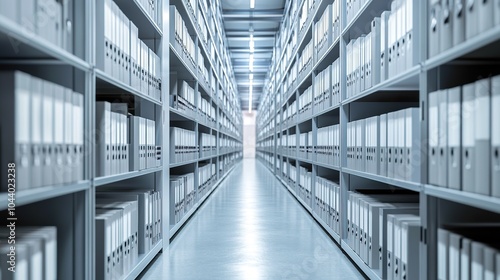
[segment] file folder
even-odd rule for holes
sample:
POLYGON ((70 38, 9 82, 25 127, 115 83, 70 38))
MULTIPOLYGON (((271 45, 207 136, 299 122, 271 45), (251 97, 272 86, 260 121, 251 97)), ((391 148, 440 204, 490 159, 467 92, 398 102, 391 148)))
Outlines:
POLYGON ((461 189, 461 124, 462 121, 461 116, 461 87, 456 87, 448 90, 448 103, 447 132, 447 142, 448 168, 447 174, 448 178, 448 187, 454 189, 461 189))
POLYGON ((483 279, 484 265, 484 255, 483 257, 484 251, 484 246, 481 242, 472 241, 471 244, 471 274, 471 279, 483 279))
POLYGON ((430 15, 429 18, 429 27, 428 58, 432 57, 438 54, 440 50, 440 39, 439 37, 441 32, 439 28, 440 26, 441 18, 442 14, 441 9, 441 0, 429 0, 430 15))
POLYGON ((389 30, 389 21, 390 11, 385 11, 381 13, 380 24, 380 61, 380 67, 378 68, 380 71, 380 82, 385 81, 388 77, 388 66, 389 60, 388 62, 389 52, 388 38, 389 30))
POLYGON ((395 165, 397 160, 396 153, 396 146, 397 132, 396 128, 397 124, 396 112, 391 112, 387 114, 387 152, 388 150, 387 157, 387 175, 390 179, 395 177, 395 165))
POLYGON ((111 151, 112 147, 111 146, 111 103, 107 102, 96 102, 96 145, 96 173, 98 177, 102 177, 111 175, 111 157, 112 159, 111 151))
POLYGON ((444 187, 448 186, 447 178, 448 160, 447 152, 448 148, 448 129, 447 125, 448 121, 448 90, 443 90, 439 92, 439 109, 438 107, 439 113, 439 134, 438 163, 438 185, 444 187))
POLYGON ((440 35, 439 34, 440 43, 439 41, 440 49, 440 53, 449 49, 453 46, 453 21, 454 17, 453 12, 453 5, 455 0, 441 0, 441 13, 439 25, 440 35))
POLYGON ((43 81, 35 77, 31 77, 31 150, 31 176, 34 180, 31 180, 31 187, 35 188, 43 186, 43 172, 42 165, 43 153, 42 155, 43 141, 42 137, 43 131, 43 109, 44 111, 43 102, 43 81))
POLYGON ((491 87, 489 78, 477 81, 475 85, 475 127, 475 163, 476 169, 475 180, 475 187, 476 193, 487 195, 491 195, 490 184, 490 164, 489 160, 491 140, 491 129, 490 125, 491 121, 490 104, 491 100, 490 91, 491 87))
POLYGON ((447 251, 449 262, 448 269, 449 279, 461 279, 460 276, 460 258, 462 243, 462 237, 458 234, 451 232, 449 232, 448 236, 449 244, 448 253, 447 251))
POLYGON ((468 280, 472 278, 470 278, 471 266, 471 240, 467 238, 463 237, 462 237, 461 241, 460 260, 460 279, 463 280, 468 280))
POLYGON ((418 254, 419 250, 421 229, 421 225, 420 221, 415 221, 411 222, 406 222, 402 224, 401 235, 402 244, 401 259, 401 271, 399 279, 404 280, 420 279, 420 254, 418 254))
POLYGON ((428 152, 429 156, 428 161, 429 164, 428 169, 428 180, 429 184, 435 185, 439 185, 439 142, 439 104, 440 92, 436 91, 429 94, 429 107, 428 112, 429 116, 428 121, 429 148, 428 152))
POLYGON ((467 0, 466 2, 465 17, 465 37, 467 40, 475 36, 479 33, 479 12, 480 0, 467 0))
MULTIPOLYGON (((42 270, 33 272, 39 274, 36 276, 41 276, 45 279, 50 279, 54 280, 57 279, 57 228, 52 226, 46 226, 42 227, 20 227, 16 229, 17 234, 23 239, 35 240, 41 245, 42 265, 43 263, 42 270)), ((17 264, 16 266, 16 275, 17 273, 17 264)), ((31 269, 35 269, 32 266, 31 269)))
POLYGON ((380 172, 379 175, 384 176, 388 176, 387 171, 387 163, 388 157, 387 159, 388 154, 387 139, 388 138, 387 131, 387 121, 388 115, 383 113, 380 117, 380 139, 379 143, 380 155, 379 168, 380 172))
POLYGON ((492 179, 491 183, 492 189, 492 196, 496 197, 500 197, 500 76, 496 76, 491 79, 491 134, 491 171, 492 179))
POLYGON ((53 185, 54 172, 53 171, 55 165, 55 161, 53 149, 54 141, 54 93, 52 89, 52 84, 46 81, 42 80, 43 94, 43 114, 42 121, 43 125, 42 134, 42 167, 43 181, 42 185, 45 186, 53 185))
POLYGON ((120 212, 117 210, 112 211, 101 209, 96 209, 95 225, 96 229, 96 251, 95 255, 96 261, 95 260, 96 269, 95 278, 101 280, 109 280, 119 278, 114 267, 116 251, 115 252, 114 224, 120 212))
POLYGON ((406 66, 408 69, 414 66, 419 62, 420 58, 419 49, 419 45, 421 41, 420 26, 420 6, 421 1, 417 0, 406 0, 406 27, 407 31, 406 36, 406 47, 407 45, 406 54, 407 57, 406 66))
POLYGON ((452 34, 453 40, 453 45, 455 46, 459 44, 465 40, 465 36, 466 20, 465 16, 466 10, 466 3, 464 3, 468 0, 454 0, 453 9, 453 18, 452 22, 453 36, 452 34))
POLYGON ((463 85, 462 90, 462 156, 462 190, 469 192, 475 192, 475 175, 476 171, 475 162, 476 155, 475 148, 475 120, 476 116, 475 109, 475 83, 463 85))
POLYGON ((139 170, 143 170, 147 168, 147 163, 146 165, 147 160, 147 156, 146 145, 147 147, 146 140, 146 135, 147 131, 146 124, 146 119, 140 117, 139 122, 139 143, 140 151, 139 166, 139 170))
POLYGON ((73 161, 74 156, 73 137, 73 91, 69 89, 64 89, 64 145, 63 150, 65 155, 63 161, 63 183, 68 183, 72 182, 74 178, 73 170, 74 166, 73 161))
POLYGON ((420 119, 419 110, 418 108, 410 108, 405 110, 406 118, 405 131, 406 131, 404 164, 406 165, 406 174, 405 179, 409 181, 416 182, 420 182, 420 168, 419 164, 421 163, 420 156, 420 146, 417 141, 420 139, 420 127, 419 123, 420 119))

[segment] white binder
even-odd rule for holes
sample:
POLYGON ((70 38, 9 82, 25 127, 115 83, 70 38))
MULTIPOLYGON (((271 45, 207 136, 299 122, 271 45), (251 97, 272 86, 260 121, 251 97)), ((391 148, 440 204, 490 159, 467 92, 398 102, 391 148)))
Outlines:
POLYGON ((470 270, 471 279, 483 279, 484 265, 484 244, 480 243, 481 242, 472 241, 471 244, 471 272, 470 270))
POLYGON ((64 126, 64 105, 65 101, 64 88, 57 84, 53 84, 52 87, 54 91, 54 138, 55 168, 53 169, 54 179, 53 183, 56 185, 62 184, 64 181, 64 175, 63 175, 65 154, 64 153, 64 133, 65 135, 64 126))
POLYGON ((140 153, 139 166, 139 170, 143 170, 147 168, 147 154, 146 147, 147 149, 146 136, 147 131, 146 124, 146 119, 142 118, 140 118, 139 123, 139 139, 140 153))
POLYGON ((429 143, 428 152, 429 156, 428 161, 428 180, 429 184, 439 185, 439 176, 438 172, 439 168, 439 98, 441 93, 438 91, 429 94, 428 125, 428 131, 429 143))
POLYGON ((475 138, 475 165, 476 169, 475 180, 475 187, 476 193, 487 195, 491 195, 490 184, 490 164, 489 160, 491 140, 491 129, 490 125, 491 121, 490 104, 491 100, 490 91, 490 79, 488 78, 477 81, 475 85, 475 128, 474 132, 475 138))
POLYGON ((389 54, 388 39, 389 29, 388 31, 389 25, 389 19, 390 11, 385 11, 381 13, 380 24, 380 56, 379 54, 380 62, 380 67, 377 67, 375 71, 380 71, 380 82, 385 81, 388 77, 388 60, 389 54))
POLYGON ((73 161, 74 166, 73 179, 75 181, 79 181, 84 179, 84 102, 83 95, 74 91, 73 98, 73 123, 74 121, 72 132, 73 130, 73 141, 75 146, 74 151, 75 155, 73 161))
POLYGON ((496 280, 495 273, 495 258, 497 250, 487 245, 485 245, 483 249, 483 267, 484 271, 483 278, 485 280, 496 280))
POLYGON ((419 61, 420 56, 419 51, 419 45, 421 41, 420 26, 420 11, 421 1, 417 0, 405 0, 406 2, 406 40, 406 54, 407 58, 406 63, 406 67, 410 68, 416 65, 419 61))
POLYGON ((420 138, 420 127, 419 108, 410 108, 405 110, 406 116, 406 123, 405 128, 406 132, 404 165, 406 165, 406 174, 405 179, 409 181, 416 182, 420 182, 420 168, 419 163, 421 162, 420 157, 420 145, 416 144, 420 138))
POLYGON ((447 126, 448 120, 448 90, 443 90, 439 92, 439 103, 438 107, 439 113, 439 122, 438 129, 439 133, 438 138, 439 138, 438 155, 438 185, 444 187, 448 186, 447 174, 448 168, 448 158, 447 154, 448 146, 447 148, 448 142, 448 130, 447 126))
POLYGON ((475 36, 479 33, 479 12, 480 0, 466 0, 465 17, 465 39, 467 40, 475 36))
POLYGON ((455 0, 441 0, 441 15, 439 23, 440 37, 439 35, 440 43, 439 41, 440 49, 440 53, 449 49, 453 46, 453 21, 454 17, 453 12, 453 5, 455 0))
POLYGON ((96 145, 96 174, 98 177, 102 177, 111 175, 111 149, 112 151, 111 142, 111 104, 108 102, 96 102, 96 145))
POLYGON ((43 113, 42 122, 43 126, 42 133, 42 160, 43 186, 48 186, 53 184, 53 179, 54 175, 53 172, 55 161, 53 149, 54 141, 54 93, 52 89, 52 84, 46 81, 42 81, 43 93, 43 113))
POLYGON ((471 266, 471 240, 467 238, 462 237, 461 241, 462 243, 461 249, 460 252, 460 279, 463 280, 469 280, 470 278, 471 266))
POLYGON ((62 183, 68 183, 73 181, 73 162, 72 164, 73 156, 73 105, 73 92, 71 89, 63 88, 63 106, 64 110, 63 127, 63 143, 62 150, 63 158, 61 171, 62 179, 62 183))
POLYGON ((452 34, 453 40, 453 46, 455 46, 459 44, 465 40, 465 28, 466 20, 465 16, 466 8, 466 3, 464 3, 468 0, 454 0, 453 9, 453 18, 452 22, 453 36, 452 34))
POLYGON ((491 78, 491 133, 491 173, 492 179, 491 183, 492 189, 492 196, 496 197, 500 197, 500 76, 496 76, 491 78))
MULTIPOLYGON (((130 148, 129 169, 131 171, 135 171, 140 170, 140 159, 141 155, 140 144, 140 117, 134 116, 129 116, 128 119, 129 130, 128 133, 128 140, 130 144, 130 148)), ((172 158, 175 154, 171 154, 172 158)))
POLYGON ((421 225, 419 221, 408 222, 402 223, 401 236, 402 245, 401 258, 401 262, 400 267, 401 271, 399 279, 405 280, 420 279, 420 268, 419 266, 420 262, 419 245, 420 243, 421 225))
POLYGON ((439 28, 440 26, 441 18, 442 14, 441 9, 441 0, 429 0, 430 15, 429 18, 429 24, 428 29, 429 27, 428 35, 429 33, 428 42, 428 58, 432 57, 438 54, 440 50, 440 39, 439 37, 441 32, 439 28))
POLYGON ((475 192, 475 157, 475 139, 474 135, 475 131, 475 120, 476 116, 475 109, 475 83, 463 85, 462 90, 462 160, 462 190, 469 192, 475 192))
POLYGON ((396 144, 396 139, 397 135, 396 131, 397 121, 396 116, 396 112, 391 112, 387 114, 387 177, 391 178, 395 177, 396 153, 395 154, 396 144))
POLYGON ((448 169, 447 173, 448 179, 447 187, 454 189, 461 189, 461 114, 461 87, 459 86, 448 90, 448 106, 447 129, 447 148, 446 152, 448 157, 448 169))
POLYGON ((493 27, 494 21, 494 13, 495 5, 497 6, 499 5, 498 1, 492 0, 484 0, 480 1, 477 1, 476 5, 477 5, 478 28, 477 32, 480 33, 487 31, 493 27))
POLYGON ((43 91, 43 81, 35 77, 31 77, 31 150, 31 178, 32 176, 31 187, 35 188, 43 186, 43 172, 42 165, 43 153, 42 155, 43 141, 42 137, 43 131, 43 99, 44 98, 43 91))
POLYGON ((461 247, 462 237, 458 234, 451 232, 449 232, 449 239, 448 260, 449 258, 448 267, 448 271, 449 279, 460 279, 460 261, 461 247))
POLYGON ((438 243, 437 251, 438 263, 438 275, 437 275, 439 280, 443 280, 450 279, 449 276, 448 272, 449 262, 448 264, 449 259, 448 255, 449 251, 449 233, 447 230, 439 228, 437 233, 438 243))
POLYGON ((388 115, 383 113, 380 117, 380 132, 379 136, 380 138, 379 143, 379 147, 380 159, 378 163, 379 167, 379 175, 384 176, 388 176, 387 173, 387 159, 388 154, 387 139, 388 135, 387 134, 387 121, 388 115))

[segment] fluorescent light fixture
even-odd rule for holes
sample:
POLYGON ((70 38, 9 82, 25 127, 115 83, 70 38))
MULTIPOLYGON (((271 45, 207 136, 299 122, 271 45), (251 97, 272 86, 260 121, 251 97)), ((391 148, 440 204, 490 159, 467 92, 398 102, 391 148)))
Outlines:
POLYGON ((253 9, 255 8, 255 0, 250 0, 250 8, 253 9))
POLYGON ((249 42, 250 52, 252 53, 254 52, 254 48, 255 48, 253 35, 251 32, 250 36, 250 40, 249 42))

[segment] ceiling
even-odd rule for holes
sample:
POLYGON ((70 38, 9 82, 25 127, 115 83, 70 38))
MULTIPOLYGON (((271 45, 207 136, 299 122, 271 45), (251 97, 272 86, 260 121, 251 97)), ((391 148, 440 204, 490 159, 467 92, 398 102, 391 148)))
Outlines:
POLYGON ((285 0, 255 0, 255 6, 252 10, 250 7, 250 0, 222 0, 223 17, 225 33, 227 37, 230 54, 234 70, 237 87, 240 98, 242 110, 249 110, 250 100, 250 85, 253 85, 251 106, 253 111, 257 108, 263 92, 264 86, 271 63, 275 35, 282 20, 284 10, 285 0), (254 47, 253 56, 254 56, 253 73, 249 70, 250 54, 250 35, 253 28, 254 47), (249 80, 251 72, 253 75, 253 81, 249 80))

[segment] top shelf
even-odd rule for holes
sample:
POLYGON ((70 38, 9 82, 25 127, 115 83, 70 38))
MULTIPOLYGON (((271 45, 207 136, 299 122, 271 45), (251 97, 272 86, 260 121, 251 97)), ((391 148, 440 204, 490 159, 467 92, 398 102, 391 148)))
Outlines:
POLYGON ((391 1, 387 0, 369 0, 365 2, 365 3, 342 31, 342 36, 348 41, 350 39, 354 39, 364 34, 368 34, 371 30, 371 26, 370 24, 374 17, 380 16, 383 11, 390 10, 391 1))
POLYGON ((158 39, 163 37, 163 33, 161 28, 152 18, 146 11, 145 7, 143 7, 141 3, 137 2, 140 0, 114 0, 115 2, 126 16, 138 27, 139 33, 139 37, 142 39, 158 39))

